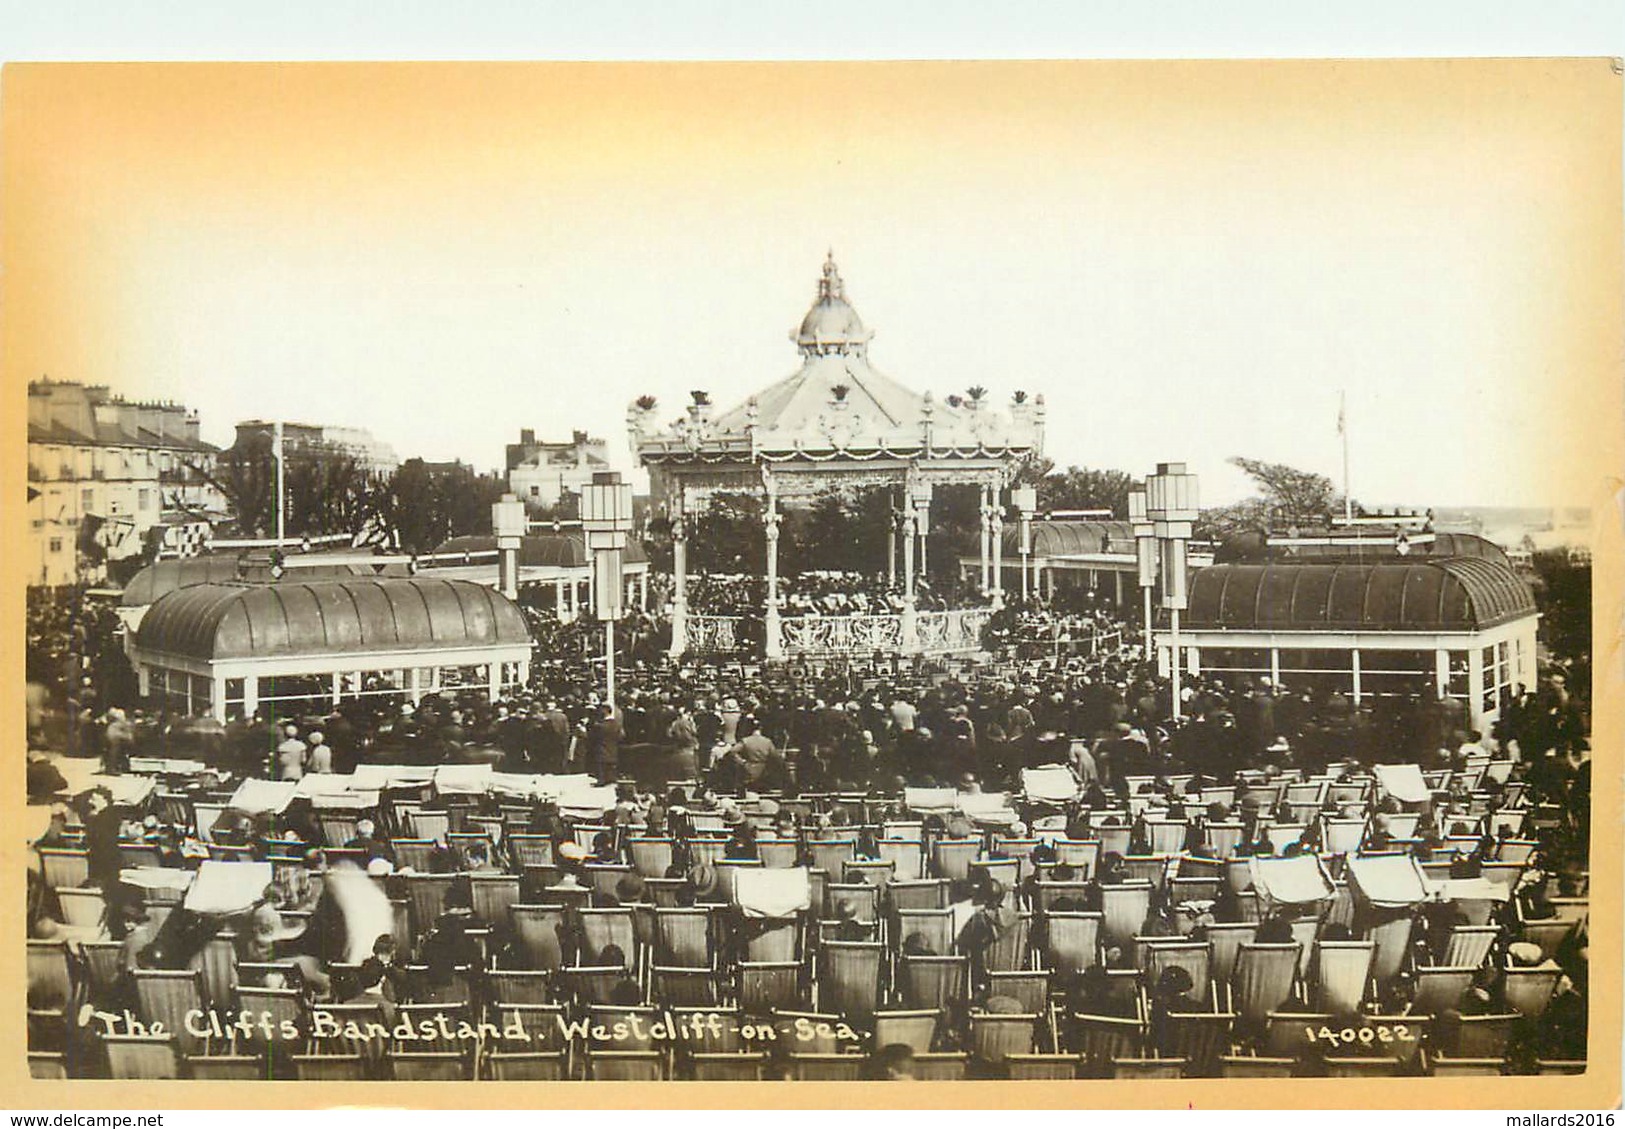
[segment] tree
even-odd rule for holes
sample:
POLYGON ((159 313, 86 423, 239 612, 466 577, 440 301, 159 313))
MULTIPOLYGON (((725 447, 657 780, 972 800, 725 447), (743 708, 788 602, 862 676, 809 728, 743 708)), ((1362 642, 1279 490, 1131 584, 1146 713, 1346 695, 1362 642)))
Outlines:
POLYGON ((1078 509, 1108 509, 1115 518, 1127 519, 1128 492, 1136 483, 1134 477, 1123 471, 1111 469, 1100 470, 1073 466, 1060 473, 1050 472, 1037 483, 1039 508, 1043 511, 1078 509))
POLYGON ((465 463, 430 464, 418 457, 402 462, 389 483, 389 501, 383 517, 397 544, 405 551, 416 553, 429 552, 449 537, 489 534, 491 527, 491 505, 499 499, 506 488, 502 476, 493 474, 478 475, 465 463))
MULTIPOLYGON (((1334 513, 1342 513, 1343 499, 1327 476, 1277 463, 1237 456, 1227 460, 1250 476, 1259 489, 1259 495, 1228 505, 1204 510, 1196 525, 1195 533, 1198 539, 1221 540, 1238 533, 1302 525, 1327 525, 1334 513)), ((1357 514, 1364 512, 1356 501, 1351 508, 1357 514)))

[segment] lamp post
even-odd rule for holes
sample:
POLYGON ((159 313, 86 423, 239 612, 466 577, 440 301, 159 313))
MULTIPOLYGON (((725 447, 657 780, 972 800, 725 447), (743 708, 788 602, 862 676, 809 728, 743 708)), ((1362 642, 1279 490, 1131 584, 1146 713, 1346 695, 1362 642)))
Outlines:
POLYGON ((500 500, 492 504, 492 525, 498 552, 499 574, 499 590, 510 599, 517 599, 518 552, 528 524, 524 503, 511 493, 505 493, 500 500))
POLYGON ((1031 590, 1029 562, 1032 549, 1031 537, 1032 529, 1032 522, 1037 506, 1037 489, 1029 485, 1018 487, 1012 490, 1012 499, 1019 515, 1019 550, 1021 559, 1022 595, 1024 604, 1030 600, 1031 590))
POLYGON ((1187 543, 1192 534, 1194 522, 1199 515, 1197 477, 1186 472, 1185 463, 1158 463, 1157 472, 1146 479, 1146 513, 1153 524, 1155 538, 1161 550, 1162 606, 1170 612, 1170 640, 1172 679, 1172 716, 1176 722, 1180 719, 1182 660, 1179 643, 1179 613, 1188 606, 1186 563, 1187 543))
POLYGON ((594 473, 592 481, 582 487, 580 513, 588 550, 592 552, 594 569, 595 613, 605 626, 606 652, 606 705, 613 711, 615 699, 615 650, 614 623, 622 615, 622 554, 633 524, 632 485, 621 481, 619 472, 602 471, 594 473))
POLYGON ((1138 583, 1142 593, 1144 647, 1147 660, 1151 660, 1154 652, 1152 597, 1157 578, 1157 550, 1154 534, 1155 528, 1147 515, 1146 491, 1144 486, 1135 486, 1128 492, 1128 513, 1136 544, 1138 583))

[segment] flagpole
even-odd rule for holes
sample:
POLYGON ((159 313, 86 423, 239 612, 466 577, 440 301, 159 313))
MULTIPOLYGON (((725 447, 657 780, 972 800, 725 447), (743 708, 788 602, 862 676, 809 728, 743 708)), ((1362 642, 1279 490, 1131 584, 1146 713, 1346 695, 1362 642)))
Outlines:
POLYGON ((1346 522, 1352 522, 1352 501, 1349 480, 1349 449, 1346 419, 1346 394, 1340 390, 1340 401, 1338 421, 1338 428, 1342 443, 1344 500, 1344 513, 1346 522))

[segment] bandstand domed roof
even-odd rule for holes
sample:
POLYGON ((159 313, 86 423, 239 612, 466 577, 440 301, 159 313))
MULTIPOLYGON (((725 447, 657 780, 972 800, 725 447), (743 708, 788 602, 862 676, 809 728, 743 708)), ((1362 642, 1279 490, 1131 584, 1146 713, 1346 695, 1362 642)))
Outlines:
POLYGON ((824 265, 818 296, 793 337, 802 351, 860 346, 866 343, 871 335, 854 309, 845 298, 844 286, 831 252, 824 265))

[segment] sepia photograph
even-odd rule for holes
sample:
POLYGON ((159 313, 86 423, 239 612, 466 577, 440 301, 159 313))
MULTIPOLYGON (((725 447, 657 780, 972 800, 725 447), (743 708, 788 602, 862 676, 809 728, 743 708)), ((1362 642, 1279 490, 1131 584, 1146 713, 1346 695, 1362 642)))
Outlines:
POLYGON ((9 1077, 57 1107, 91 1083, 162 1083, 160 1105, 416 1104, 429 1081, 473 1105, 595 1103, 600 1083, 680 1083, 639 1099, 652 1105, 829 1103, 801 1083, 937 1082, 937 1088, 851 1087, 840 1105, 1614 1105, 1619 1084, 1619 770, 1593 790, 1593 729, 1618 748, 1617 582, 1621 307, 1621 67, 1615 59, 1266 61, 8 64, 1 80, 9 596, 19 607, 5 673, 27 780, 6 802, 12 938, 27 950, 8 1001, 9 1077), (1303 1102, 1299 1079, 1347 1080, 1303 1102))

